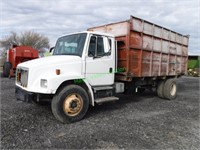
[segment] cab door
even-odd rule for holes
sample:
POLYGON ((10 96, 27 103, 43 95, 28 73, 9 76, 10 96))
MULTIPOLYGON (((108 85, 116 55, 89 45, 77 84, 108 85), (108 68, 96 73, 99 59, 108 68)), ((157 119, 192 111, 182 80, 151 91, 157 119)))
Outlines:
POLYGON ((113 46, 112 45, 111 38, 105 36, 95 35, 91 35, 89 40, 88 53, 86 57, 86 73, 85 75, 87 80, 90 84, 92 86, 97 86, 110 85, 114 84, 114 70, 115 66, 114 53, 112 49, 113 46))

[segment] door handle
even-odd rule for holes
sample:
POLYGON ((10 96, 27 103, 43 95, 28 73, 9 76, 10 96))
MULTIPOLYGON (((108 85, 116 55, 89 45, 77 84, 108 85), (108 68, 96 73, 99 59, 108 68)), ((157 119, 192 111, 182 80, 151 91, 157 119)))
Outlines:
POLYGON ((111 68, 109 68, 109 73, 112 73, 113 71, 113 69, 111 68))

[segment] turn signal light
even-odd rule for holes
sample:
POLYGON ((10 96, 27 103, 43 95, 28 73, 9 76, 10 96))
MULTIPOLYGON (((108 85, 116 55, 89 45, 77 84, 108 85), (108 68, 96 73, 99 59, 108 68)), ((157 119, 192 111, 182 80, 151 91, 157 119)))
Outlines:
POLYGON ((60 69, 56 69, 56 75, 60 75, 60 69))

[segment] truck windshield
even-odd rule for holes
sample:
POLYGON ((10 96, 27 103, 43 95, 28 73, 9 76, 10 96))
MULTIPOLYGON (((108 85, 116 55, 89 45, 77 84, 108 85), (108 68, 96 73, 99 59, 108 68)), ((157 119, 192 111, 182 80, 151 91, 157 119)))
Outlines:
POLYGON ((79 34, 75 34, 62 37, 60 37, 57 41, 54 51, 53 55, 76 55, 81 57, 82 55, 84 45, 86 37, 87 34, 85 33, 81 33, 79 34))

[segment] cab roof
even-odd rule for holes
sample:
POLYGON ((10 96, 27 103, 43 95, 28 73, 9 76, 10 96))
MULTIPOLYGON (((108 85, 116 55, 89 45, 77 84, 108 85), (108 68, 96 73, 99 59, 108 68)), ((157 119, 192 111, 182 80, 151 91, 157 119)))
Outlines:
POLYGON ((80 31, 82 32, 77 32, 71 33, 61 36, 61 37, 69 35, 77 34, 84 33, 88 33, 98 35, 106 36, 111 37, 116 37, 112 34, 110 34, 102 32, 90 31, 80 31))

